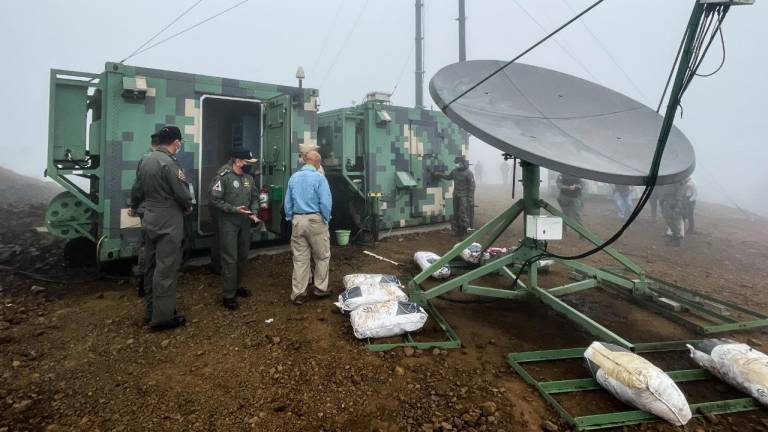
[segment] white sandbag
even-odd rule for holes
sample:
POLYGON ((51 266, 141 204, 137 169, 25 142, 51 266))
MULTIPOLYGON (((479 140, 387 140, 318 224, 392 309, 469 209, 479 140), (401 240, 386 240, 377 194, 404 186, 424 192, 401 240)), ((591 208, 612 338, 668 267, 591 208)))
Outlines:
POLYGON ((752 348, 748 345, 727 339, 710 339, 695 343, 693 346, 688 345, 692 359, 703 368, 719 378, 751 396, 764 405, 768 407, 768 356, 763 353, 752 348))
POLYGON ((658 416, 675 425, 684 425, 691 419, 691 412, 686 398, 671 378, 660 369, 642 357, 616 345, 603 342, 593 342, 584 354, 588 366, 593 376, 599 384, 622 402, 658 416))
POLYGON ((364 282, 359 285, 347 289, 340 294, 336 305, 344 312, 352 311, 362 306, 390 301, 408 301, 408 297, 398 285, 385 283, 373 282, 364 282))
POLYGON ((476 264, 479 263, 483 252, 482 245, 475 242, 470 245, 466 248, 460 253, 460 257, 465 261, 472 264, 476 264))
MULTIPOLYGON (((415 252, 414 259, 417 264, 423 270, 427 269, 433 263, 440 259, 440 256, 432 252, 424 251, 415 252)), ((436 279, 442 279, 450 277, 451 272, 450 267, 446 264, 434 272, 433 272, 431 276, 436 279)))
POLYGON ((352 311, 350 318, 355 336, 359 339, 388 337, 421 330, 427 319, 428 315, 420 306, 414 303, 406 302, 392 301, 388 302, 369 305, 360 307, 352 311))
POLYGON ((371 284, 375 283, 381 285, 389 285, 398 287, 402 286, 399 280, 396 276, 388 274, 350 274, 343 277, 343 284, 346 290, 347 289, 366 284, 371 284))

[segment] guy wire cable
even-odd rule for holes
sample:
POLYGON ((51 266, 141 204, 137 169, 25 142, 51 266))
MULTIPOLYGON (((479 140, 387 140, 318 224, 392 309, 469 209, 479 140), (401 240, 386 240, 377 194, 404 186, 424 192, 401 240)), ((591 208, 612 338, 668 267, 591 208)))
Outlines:
POLYGON ((157 38, 161 34, 164 32, 183 17, 203 1, 204 0, 199 0, 179 15, 150 38, 137 48, 125 58, 119 62, 121 64, 133 56, 148 44, 157 38))
MULTIPOLYGON (((548 251, 531 257, 523 263, 514 280, 513 286, 516 286, 524 269, 542 258, 555 258, 565 260, 582 259, 602 250, 618 240, 639 215, 655 188, 662 157, 666 146, 666 141, 660 140, 655 150, 654 155, 645 188, 633 211, 628 219, 616 233, 603 243, 587 251, 571 256, 558 255, 548 251)), ((689 74, 684 77, 689 81, 684 81, 676 101, 670 100, 668 104, 674 103, 679 105, 684 93, 691 81, 693 76, 700 65, 715 35, 713 34, 707 47, 702 51, 698 57, 692 56, 687 67, 689 74)), ((701 33, 702 26, 710 29, 712 10, 708 9, 698 24, 699 28, 697 32, 696 41, 699 47, 693 47, 695 51, 699 50, 707 32, 701 33)), ((713 31, 716 32, 724 20, 724 16, 728 9, 728 6, 715 8, 719 16, 718 24, 713 31)), ((676 64, 678 59, 674 59, 676 64)))

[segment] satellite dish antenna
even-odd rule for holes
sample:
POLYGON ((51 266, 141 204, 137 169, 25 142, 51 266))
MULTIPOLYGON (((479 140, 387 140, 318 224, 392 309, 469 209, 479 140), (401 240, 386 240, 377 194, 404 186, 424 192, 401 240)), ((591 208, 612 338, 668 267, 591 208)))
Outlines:
MULTIPOLYGON (((512 64, 450 105, 455 98, 502 66, 506 62, 491 60, 475 60, 456 63, 444 67, 432 78, 429 88, 431 95, 448 117, 473 135, 504 152, 536 165, 583 178, 616 184, 643 185, 649 172, 664 117, 650 108, 618 92, 577 77, 541 67, 517 63, 512 64)), ((661 163, 657 184, 669 184, 686 178, 694 171, 695 159, 693 147, 680 130, 675 127, 671 131, 661 163)))

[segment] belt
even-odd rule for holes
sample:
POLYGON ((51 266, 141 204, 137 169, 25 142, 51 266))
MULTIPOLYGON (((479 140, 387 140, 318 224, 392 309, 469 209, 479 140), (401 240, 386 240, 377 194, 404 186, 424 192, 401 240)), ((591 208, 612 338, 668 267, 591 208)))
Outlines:
POLYGON ((312 212, 308 213, 294 213, 294 215, 318 215, 321 213, 317 212, 312 212))

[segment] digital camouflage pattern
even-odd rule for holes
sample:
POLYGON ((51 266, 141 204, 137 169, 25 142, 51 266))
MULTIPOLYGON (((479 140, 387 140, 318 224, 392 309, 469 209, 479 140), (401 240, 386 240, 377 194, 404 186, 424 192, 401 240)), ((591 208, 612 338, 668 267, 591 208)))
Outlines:
POLYGON ((318 141, 326 174, 334 194, 334 212, 332 224, 346 228, 355 227, 370 229, 372 208, 377 203, 381 229, 405 227, 449 221, 453 212, 453 182, 442 182, 438 175, 449 171, 456 156, 468 154, 468 136, 441 112, 415 108, 394 106, 382 101, 373 100, 353 107, 321 113, 319 117, 318 141))
MULTIPOLYGON (((209 247, 210 238, 198 235, 199 207, 209 207, 207 188, 211 179, 200 178, 201 157, 208 157, 201 152, 202 128, 201 98, 211 96, 261 101, 264 112, 261 164, 262 182, 270 188, 272 213, 270 232, 279 232, 279 210, 282 193, 297 159, 299 144, 316 142, 317 118, 317 90, 136 67, 107 62, 105 71, 99 74, 52 70, 49 133, 49 154, 46 174, 68 190, 51 201, 46 217, 47 227, 52 234, 65 238, 87 237, 97 243, 99 261, 105 261, 135 256, 139 245, 140 230, 137 219, 127 217, 125 203, 135 177, 136 165, 146 150, 152 133, 163 125, 176 125, 182 130, 184 147, 177 157, 195 193, 195 211, 188 219, 187 240, 195 247, 209 247), (66 177, 77 175, 90 179, 90 187, 82 189, 66 177), (88 112, 92 115, 90 126, 85 128, 88 112)), ((255 242, 262 237, 254 235, 255 242)))

